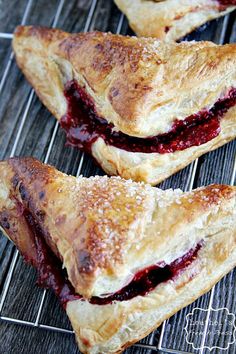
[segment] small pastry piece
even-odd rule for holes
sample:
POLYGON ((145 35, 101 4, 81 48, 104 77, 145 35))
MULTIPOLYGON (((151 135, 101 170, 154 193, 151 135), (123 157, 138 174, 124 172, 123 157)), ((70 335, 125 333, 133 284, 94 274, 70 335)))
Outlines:
POLYGON ((236 9, 236 0, 165 0, 161 1, 155 0, 115 0, 115 2, 120 9, 128 18, 130 26, 138 36, 151 37, 155 37, 162 40, 169 41, 176 41, 208 21, 222 16, 236 9))
POLYGON ((236 188, 222 185, 213 185, 185 193, 179 190, 169 190, 163 191, 144 184, 124 180, 118 177, 107 177, 75 178, 64 174, 31 158, 15 158, 0 163, 0 225, 6 235, 16 244, 26 261, 38 269, 39 285, 53 289, 64 307, 72 323, 82 353, 118 353, 133 343, 144 337, 177 311, 192 302, 207 291, 220 279, 236 265, 236 188))
POLYGON ((69 34, 58 30, 30 27, 18 27, 14 37, 13 46, 18 64, 44 103, 59 121, 67 136, 67 142, 91 154, 108 174, 114 175, 118 174, 125 178, 156 184, 187 165, 197 157, 226 143, 236 137, 236 44, 218 46, 210 42, 170 44, 159 42, 153 39, 120 36, 104 33, 69 34))

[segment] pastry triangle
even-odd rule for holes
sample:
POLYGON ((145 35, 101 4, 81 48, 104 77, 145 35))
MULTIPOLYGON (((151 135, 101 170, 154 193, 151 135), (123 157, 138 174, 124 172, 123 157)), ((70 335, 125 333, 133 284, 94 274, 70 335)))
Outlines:
POLYGON ((169 190, 163 191, 144 184, 124 180, 118 177, 105 177, 77 178, 63 174, 55 169, 31 158, 15 158, 0 162, 0 225, 2 230, 18 247, 25 260, 37 268, 40 286, 53 288, 71 320, 82 353, 119 353, 128 346, 144 337, 173 314, 205 293, 220 279, 236 265, 236 188, 222 185, 213 185, 185 193, 179 190, 169 190))
POLYGON ((168 0, 164 1, 156 0, 115 0, 115 2, 120 9, 128 18, 130 25, 138 36, 151 37, 155 37, 162 40, 171 41, 175 41, 183 37, 198 27, 209 21, 224 15, 236 9, 236 0, 186 0, 182 1, 176 0, 168 0))
POLYGON ((169 44, 150 39, 120 36, 107 33, 70 34, 57 30, 33 27, 18 27, 14 37, 13 46, 18 64, 35 89, 42 101, 57 118, 66 133, 68 143, 90 153, 108 174, 118 174, 125 178, 144 181, 155 184, 184 167, 197 157, 226 143, 236 137, 236 44, 218 46, 210 42, 169 44))

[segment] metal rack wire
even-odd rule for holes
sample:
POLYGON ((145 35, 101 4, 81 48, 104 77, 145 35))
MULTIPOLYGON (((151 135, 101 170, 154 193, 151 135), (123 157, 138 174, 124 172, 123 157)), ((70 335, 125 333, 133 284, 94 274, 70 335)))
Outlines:
MULTIPOLYGON (((3 288, 2 295, 0 299, 0 320, 16 324, 35 327, 42 329, 59 332, 62 333, 73 334, 73 331, 58 327, 47 325, 40 322, 42 312, 45 302, 46 290, 43 291, 36 316, 35 321, 27 321, 13 318, 9 316, 2 316, 2 310, 10 288, 14 270, 16 266, 19 256, 19 252, 15 250, 7 275, 3 288)), ((33 102, 34 95, 34 90, 31 90, 24 110, 14 144, 13 145, 11 150, 10 157, 14 156, 16 152, 26 120, 33 102)), ((163 323, 159 339, 157 346, 146 344, 137 343, 134 347, 169 353, 190 354, 192 353, 173 349, 167 349, 163 347, 163 340, 167 321, 163 323)), ((209 323, 209 319, 215 292, 215 287, 211 290, 208 308, 207 319, 205 324, 203 337, 202 337, 200 354, 203 354, 204 350, 203 348, 206 339, 206 335, 209 323)), ((199 160, 195 160, 191 166, 188 180, 186 184, 185 190, 188 191, 192 190, 194 183, 199 160)), ((98 0, 92 0, 86 21, 83 31, 86 32, 90 30, 93 16, 98 2, 98 0)), ((0 94, 4 88, 14 57, 13 53, 11 52, 0 83, 0 94)), ((59 126, 57 121, 54 126, 50 141, 44 161, 46 164, 48 161, 55 141, 59 126)), ((53 21, 52 27, 56 27, 66 0, 60 0, 53 21)), ((25 9, 21 24, 25 24, 34 0, 29 0, 25 9)), ((227 15, 224 20, 223 26, 220 39, 220 43, 223 43, 225 36, 229 19, 227 15)), ((116 31, 116 33, 120 33, 123 25, 124 17, 121 13, 116 31)), ((81 156, 76 176, 81 175, 81 171, 84 161, 84 154, 81 154, 81 156)), ((12 39, 12 33, 0 33, 0 38, 8 40, 12 39)), ((231 181, 231 185, 233 185, 235 181, 236 171, 236 161, 235 159, 231 181)))

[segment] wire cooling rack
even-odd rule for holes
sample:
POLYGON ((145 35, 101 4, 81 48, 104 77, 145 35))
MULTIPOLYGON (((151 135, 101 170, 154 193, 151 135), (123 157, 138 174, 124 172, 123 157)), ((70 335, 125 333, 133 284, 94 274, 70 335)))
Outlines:
MULTIPOLYGON (((168 353, 204 353, 208 350, 204 348, 208 334, 210 320, 213 307, 219 306, 223 307, 229 303, 222 301, 223 296, 230 294, 230 289, 235 281, 235 276, 232 272, 228 277, 224 279, 218 284, 206 295, 189 307, 181 311, 169 320, 163 323, 162 327, 155 332, 146 339, 126 351, 147 353, 153 351, 168 353), (186 342, 184 331, 186 316, 195 307, 201 306, 206 310, 206 318, 199 345, 200 350, 196 350, 186 342)), ((178 174, 162 184, 163 188, 180 186, 186 191, 205 182, 218 182, 234 184, 236 171, 235 154, 235 144, 231 143, 215 152, 211 153, 206 157, 195 160, 191 165, 178 174), (212 177, 210 169, 214 171, 212 177)), ((80 29, 86 32, 93 29, 110 30, 108 19, 106 29, 101 25, 97 25, 96 21, 102 23, 101 16, 107 17, 106 11, 114 11, 112 29, 116 33, 130 33, 124 17, 109 0, 75 1, 53 1, 55 10, 53 16, 53 20, 47 24, 54 28, 60 25, 60 20, 68 7, 74 5, 74 10, 73 14, 79 18, 79 10, 85 6, 84 21, 80 29)), ((3 309, 7 301, 12 302, 8 299, 11 295, 11 288, 15 286, 13 279, 16 268, 20 260, 19 252, 15 249, 4 269, 6 275, 0 285, 0 323, 16 324, 70 335, 74 332, 70 329, 43 323, 42 318, 44 313, 50 305, 46 300, 47 294, 46 290, 41 291, 36 310, 34 308, 34 320, 30 321, 12 316, 9 307, 7 315, 3 309)), ((1 158, 25 154, 23 149, 19 153, 19 147, 23 138, 27 141, 26 128, 29 124, 31 113, 35 105, 40 105, 32 89, 28 90, 27 98, 24 103, 17 120, 12 128, 12 136, 6 144, 8 148, 3 151, 1 158)), ((235 14, 209 24, 205 35, 205 27, 199 32, 194 33, 190 39, 214 39, 221 44, 228 40, 235 40, 235 14)), ((50 117, 51 126, 50 133, 41 153, 41 160, 46 163, 52 163, 61 133, 58 124, 50 117)), ((4 96, 4 92, 7 88, 7 81, 15 63, 13 53, 8 51, 4 60, 5 64, 0 81, 0 96, 4 96)), ((78 156, 74 164, 78 168, 72 172, 77 175, 85 172, 86 176, 94 173, 94 167, 91 167, 91 161, 88 156, 78 152, 72 152, 78 156)), ((21 24, 30 24, 33 17, 32 12, 37 0, 30 0, 25 3, 21 24)), ((0 41, 10 41, 13 34, 3 30, 0 34, 0 41)), ((232 345, 223 353, 236 353, 236 347, 232 345)), ((41 0, 37 3, 43 2, 37 11, 45 12, 43 7, 46 1, 41 0)), ((228 310, 235 313, 234 300, 230 304, 228 310)), ((59 346, 53 353, 66 353, 59 346)), ((23 278, 30 269, 23 269, 23 278)), ((74 349, 70 349, 67 353, 75 353, 74 349)), ((212 353, 221 353, 213 349, 212 353)), ((2 353, 1 346, 2 344, 0 340, 0 353, 2 353)), ((20 334, 21 326, 16 333, 20 334)), ((0 245, 4 238, 0 237, 0 245)), ((71 164, 74 159, 70 156, 71 164)), ((35 287, 32 291, 38 292, 35 287)), ((19 348, 19 353, 24 353, 19 348)), ((231 291, 233 297, 235 291, 231 291)), ((8 347, 10 353, 12 347, 8 347)), ((6 330, 10 331, 9 325, 6 330)), ((0 117, 0 127, 2 122, 0 117)), ((18 306, 22 306, 19 301, 18 306)), ((38 353, 42 352, 39 348, 38 353)))

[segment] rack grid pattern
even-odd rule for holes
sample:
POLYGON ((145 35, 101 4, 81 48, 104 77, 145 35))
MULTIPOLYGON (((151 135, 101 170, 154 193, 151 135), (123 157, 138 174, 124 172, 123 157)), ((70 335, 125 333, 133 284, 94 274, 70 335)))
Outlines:
MULTIPOLYGON (((15 250, 2 288, 3 288, 0 299, 0 320, 10 323, 21 325, 29 326, 52 331, 69 334, 73 334, 74 331, 41 323, 42 312, 44 308, 47 291, 45 289, 42 293, 35 319, 35 321, 27 321, 2 315, 2 311, 12 283, 12 279, 15 268, 19 258, 19 252, 15 250)), ((168 321, 165 321, 161 328, 158 341, 156 345, 139 343, 133 346, 136 348, 135 352, 139 352, 141 349, 168 353, 191 354, 191 352, 172 348, 164 348, 163 342, 168 321)), ((33 89, 31 89, 19 125, 15 139, 10 152, 9 157, 15 156, 27 118, 34 103, 35 94, 33 89)), ((216 293, 215 287, 211 290, 208 302, 208 312, 200 347, 202 348, 197 352, 201 354, 205 353, 204 346, 205 341, 209 324, 210 312, 212 308, 214 297, 216 293)), ((198 168, 199 161, 195 160, 190 166, 188 170, 188 177, 185 186, 185 190, 191 191, 194 186, 196 175, 198 168)), ((92 0, 90 6, 84 26, 83 31, 86 32, 93 28, 93 19, 95 10, 99 5, 99 0, 92 0)), ((11 52, 1 78, 0 85, 0 96, 4 88, 14 60, 14 54, 11 52)), ((57 121, 53 129, 44 160, 45 163, 48 163, 57 135, 59 126, 57 121)), ((63 10, 66 5, 66 0, 59 0, 51 27, 55 28, 57 25, 63 10)), ((224 42, 229 22, 229 15, 224 18, 219 39, 219 43, 223 44, 224 42)), ((26 5, 21 24, 26 24, 31 7, 36 0, 29 0, 26 5)), ((116 32, 117 34, 121 33, 125 20, 124 16, 120 12, 116 32)), ((76 176, 81 174, 84 162, 87 157, 81 153, 76 176)), ((234 186, 236 171, 236 159, 232 167, 230 184, 234 186)), ((13 36, 12 33, 1 32, 0 39, 11 40, 13 36)))

